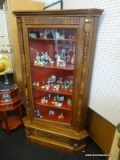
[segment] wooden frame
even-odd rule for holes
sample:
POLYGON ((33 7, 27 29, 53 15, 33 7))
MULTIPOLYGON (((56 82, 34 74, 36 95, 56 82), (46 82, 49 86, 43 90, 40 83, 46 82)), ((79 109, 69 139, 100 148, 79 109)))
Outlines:
POLYGON ((63 9, 63 0, 58 0, 60 1, 57 1, 45 7, 44 6, 44 10, 58 10, 63 9))

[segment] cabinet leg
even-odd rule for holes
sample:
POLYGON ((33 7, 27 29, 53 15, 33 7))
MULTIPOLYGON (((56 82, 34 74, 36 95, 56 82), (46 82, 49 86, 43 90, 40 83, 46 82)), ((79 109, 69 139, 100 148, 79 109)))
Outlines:
POLYGON ((19 115, 22 126, 23 124, 22 117, 22 113, 21 104, 18 108, 19 115))
POLYGON ((6 128, 6 132, 8 136, 10 134, 8 124, 7 117, 7 113, 5 112, 2 113, 3 117, 3 121, 5 122, 6 128))

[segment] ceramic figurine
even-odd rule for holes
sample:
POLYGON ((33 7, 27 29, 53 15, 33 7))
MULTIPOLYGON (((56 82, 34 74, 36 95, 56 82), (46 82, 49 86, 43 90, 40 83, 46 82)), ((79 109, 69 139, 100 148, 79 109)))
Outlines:
POLYGON ((56 81, 56 77, 57 76, 53 75, 51 77, 52 82, 55 82, 56 81))
POLYGON ((48 112, 49 115, 54 115, 55 113, 55 111, 53 110, 49 110, 49 114, 48 112))
POLYGON ((63 113, 61 113, 58 117, 59 119, 63 119, 64 117, 63 113))
POLYGON ((38 65, 38 63, 35 59, 34 64, 34 65, 38 65))
POLYGON ((58 32, 55 33, 55 38, 58 39, 60 38, 60 33, 58 32))
POLYGON ((45 37, 44 36, 43 32, 41 32, 39 33, 40 37, 41 38, 45 37))
POLYGON ((75 55, 74 53, 71 59, 71 64, 75 64, 75 55))
POLYGON ((37 86, 41 85, 40 84, 37 80, 36 85, 37 86))
POLYGON ((39 52, 36 52, 36 59, 37 61, 40 60, 39 52))
POLYGON ((44 29, 43 34, 44 34, 44 38, 47 38, 48 36, 49 33, 50 35, 50 30, 48 29, 44 29))
POLYGON ((44 57, 45 61, 49 61, 49 56, 47 51, 44 55, 44 57))
POLYGON ((60 56, 58 53, 58 51, 55 56, 56 62, 59 63, 61 61, 60 56))
POLYGON ((36 86, 36 82, 34 80, 33 85, 34 86, 36 86))
POLYGON ((48 96, 49 100, 51 98, 51 94, 49 92, 48 96))
POLYGON ((68 98, 67 103, 70 107, 72 105, 72 101, 73 100, 69 99, 68 98))
POLYGON ((40 117, 41 115, 40 111, 38 110, 36 110, 36 117, 40 117))

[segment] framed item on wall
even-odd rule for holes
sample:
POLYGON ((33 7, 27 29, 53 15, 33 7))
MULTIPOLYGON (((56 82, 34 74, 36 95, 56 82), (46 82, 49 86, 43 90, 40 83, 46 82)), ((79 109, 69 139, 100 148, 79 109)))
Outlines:
POLYGON ((44 6, 44 10, 58 10, 63 9, 63 0, 58 0, 60 1, 57 1, 45 7, 44 6))

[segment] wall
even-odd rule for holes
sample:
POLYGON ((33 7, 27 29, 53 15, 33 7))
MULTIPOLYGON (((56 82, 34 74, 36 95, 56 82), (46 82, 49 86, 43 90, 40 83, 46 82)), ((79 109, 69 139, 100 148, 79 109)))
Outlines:
MULTIPOLYGON (((98 29, 98 33, 94 60, 93 72, 91 84, 90 96, 89 101, 88 118, 87 122, 88 128, 90 135, 94 141, 98 144, 105 153, 109 153, 111 146, 115 130, 115 126, 120 122, 120 35, 120 10, 119 12, 120 5, 120 1, 118 0, 108 0, 104 1, 98 0, 63 0, 63 9, 74 9, 91 8, 95 8, 104 9, 104 12, 100 18, 98 29)), ((52 3, 58 1, 56 0, 51 0, 49 3, 49 0, 44 0, 45 6, 49 5, 52 3)), ((42 3, 42 0, 38 0, 36 1, 41 1, 42 3)))
MULTIPOLYGON (((99 25, 97 40, 95 55, 94 62, 93 73, 91 85, 90 98, 89 103, 89 107, 96 112, 116 126, 120 121, 120 68, 120 37, 119 39, 120 31, 120 10, 119 12, 120 5, 120 1, 118 0, 108 0, 104 1, 98 0, 63 0, 63 8, 66 9, 72 9, 93 8, 97 8, 104 9, 104 12, 100 18, 99 25)), ((54 2, 56 2, 56 0, 52 0, 50 3, 49 0, 44 0, 46 6, 54 2)), ((38 0, 36 1, 41 1, 42 3, 42 0, 38 0)))
POLYGON ((31 0, 33 1, 40 2, 44 2, 45 4, 45 6, 47 6, 53 3, 59 1, 57 0, 31 0))
POLYGON ((104 13, 102 15, 100 19, 99 26, 97 41, 95 55, 93 73, 91 85, 90 99, 89 103, 89 107, 101 115, 113 124, 116 125, 120 122, 120 39, 118 35, 120 35, 120 13, 119 9, 120 5, 120 1, 118 0, 108 0, 104 1, 96 0, 83 0, 85 1, 79 0, 64 0, 64 7, 65 9, 76 8, 76 9, 81 8, 97 8, 104 9, 104 13))
POLYGON ((109 153, 114 135, 115 127, 120 121, 120 35, 120 10, 119 12, 120 5, 120 1, 118 0, 108 0, 104 1, 96 0, 64 0, 64 9, 69 9, 92 8, 97 8, 104 9, 104 12, 100 18, 98 29, 98 33, 95 53, 93 71, 92 79, 91 84, 90 96, 89 100, 88 119, 87 121, 89 133, 92 138, 101 148, 105 153, 109 153))

